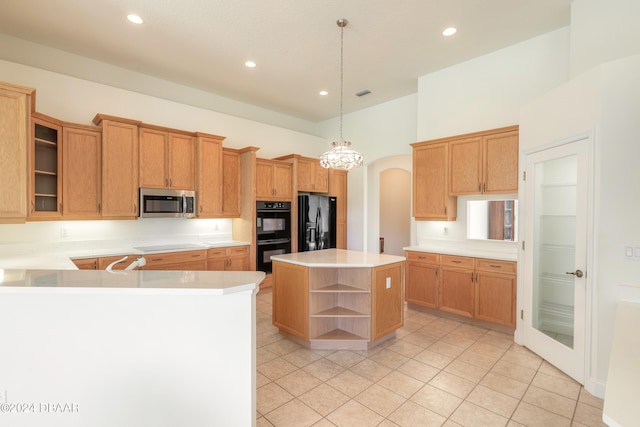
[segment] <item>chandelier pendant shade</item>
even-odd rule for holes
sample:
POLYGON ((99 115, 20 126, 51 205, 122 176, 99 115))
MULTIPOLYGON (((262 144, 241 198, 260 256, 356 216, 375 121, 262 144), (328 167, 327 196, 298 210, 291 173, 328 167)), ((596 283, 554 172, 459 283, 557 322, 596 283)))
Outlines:
POLYGON ((343 170, 349 170, 355 167, 363 165, 364 156, 351 148, 351 143, 343 139, 343 99, 344 77, 344 53, 343 42, 344 28, 349 22, 345 19, 338 19, 337 24, 341 32, 340 59, 340 140, 332 142, 332 148, 320 156, 320 163, 322 167, 343 170))

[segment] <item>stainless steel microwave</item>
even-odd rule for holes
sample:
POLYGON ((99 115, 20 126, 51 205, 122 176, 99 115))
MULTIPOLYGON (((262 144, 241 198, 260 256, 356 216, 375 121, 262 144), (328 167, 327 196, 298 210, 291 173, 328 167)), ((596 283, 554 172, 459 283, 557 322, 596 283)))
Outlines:
POLYGON ((195 209, 196 204, 195 197, 195 191, 187 190, 154 189, 146 188, 140 188, 139 217, 144 218, 157 218, 168 217, 191 218, 195 217, 195 209))

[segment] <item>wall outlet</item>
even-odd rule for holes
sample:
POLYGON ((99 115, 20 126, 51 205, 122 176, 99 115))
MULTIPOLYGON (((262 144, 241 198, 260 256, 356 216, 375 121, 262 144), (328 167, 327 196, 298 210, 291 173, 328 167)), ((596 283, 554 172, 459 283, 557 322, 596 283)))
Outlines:
POLYGON ((60 237, 66 238, 67 236, 68 238, 68 232, 66 228, 65 227, 61 227, 60 230, 60 237))
POLYGON ((391 287, 391 277, 387 277, 386 280, 386 289, 390 289, 391 287))

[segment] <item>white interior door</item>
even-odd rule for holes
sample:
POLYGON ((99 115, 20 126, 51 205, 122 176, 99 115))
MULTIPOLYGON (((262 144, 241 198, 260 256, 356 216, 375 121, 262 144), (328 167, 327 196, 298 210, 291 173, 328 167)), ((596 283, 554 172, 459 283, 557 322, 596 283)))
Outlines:
POLYGON ((587 263, 589 195, 589 138, 579 140, 527 155, 526 160, 525 203, 524 300, 522 317, 523 323, 523 344, 579 382, 584 384, 585 366, 585 354, 587 263))

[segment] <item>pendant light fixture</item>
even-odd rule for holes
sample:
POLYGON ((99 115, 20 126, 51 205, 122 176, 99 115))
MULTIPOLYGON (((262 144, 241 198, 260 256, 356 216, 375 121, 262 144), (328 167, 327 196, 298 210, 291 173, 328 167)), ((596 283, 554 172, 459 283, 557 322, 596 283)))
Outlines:
POLYGON ((363 165, 363 156, 359 153, 350 147, 351 143, 343 139, 343 93, 344 79, 343 40, 344 28, 349 22, 345 19, 338 19, 337 24, 341 31, 340 50, 340 140, 332 142, 332 148, 320 156, 320 163, 322 167, 343 170, 349 170, 354 167, 363 165))

